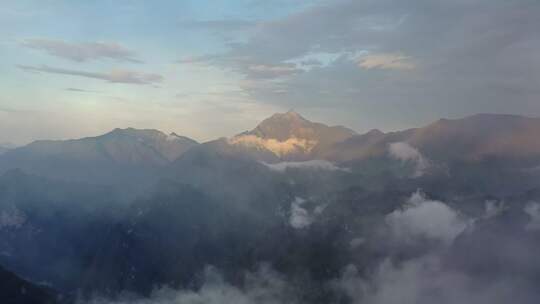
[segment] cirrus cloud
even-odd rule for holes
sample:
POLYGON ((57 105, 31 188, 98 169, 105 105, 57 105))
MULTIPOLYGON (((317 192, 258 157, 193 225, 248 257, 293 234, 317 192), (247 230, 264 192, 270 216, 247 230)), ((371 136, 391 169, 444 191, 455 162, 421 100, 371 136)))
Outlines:
POLYGON ((255 78, 273 78, 291 75, 296 74, 303 71, 295 66, 297 65, 290 63, 285 64, 260 64, 250 65, 248 68, 248 74, 255 78))
POLYGON ((45 65, 38 66, 18 65, 19 68, 26 71, 68 75, 90 78, 103 80, 112 83, 119 83, 143 85, 159 83, 164 79, 162 75, 151 73, 146 73, 135 71, 118 69, 102 73, 68 69, 52 67, 45 65))
POLYGON ((141 63, 141 61, 136 58, 135 52, 117 43, 111 42, 99 42, 77 43, 71 43, 61 40, 38 38, 26 39, 21 44, 22 46, 33 49, 43 51, 53 56, 78 62, 82 62, 103 59, 110 59, 118 61, 137 63, 141 63))
POLYGON ((253 28, 258 24, 254 21, 244 20, 233 20, 217 19, 215 20, 198 20, 188 21, 182 22, 182 26, 189 28, 205 30, 218 31, 238 31, 247 30, 253 28))
POLYGON ((411 70, 416 68, 415 64, 412 62, 411 58, 400 54, 373 54, 362 57, 359 62, 359 67, 370 70, 371 69, 380 69, 403 70, 411 70))

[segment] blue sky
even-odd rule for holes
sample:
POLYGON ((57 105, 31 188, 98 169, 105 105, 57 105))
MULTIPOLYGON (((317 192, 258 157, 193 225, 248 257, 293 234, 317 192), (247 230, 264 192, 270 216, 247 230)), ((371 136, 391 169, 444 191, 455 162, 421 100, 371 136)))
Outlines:
POLYGON ((374 127, 387 130, 418 126, 443 117, 457 117, 480 112, 539 115, 540 47, 540 4, 536 1, 471 0, 431 1, 366 0, 274 1, 247 0, 236 1, 82 1, 22 0, 4 2, 0 8, 0 91, 0 141, 21 144, 44 138, 58 139, 96 135, 118 127, 155 128, 204 140, 231 135, 253 127, 257 122, 275 112, 293 108, 311 119, 333 124, 344 124, 362 132, 374 127))

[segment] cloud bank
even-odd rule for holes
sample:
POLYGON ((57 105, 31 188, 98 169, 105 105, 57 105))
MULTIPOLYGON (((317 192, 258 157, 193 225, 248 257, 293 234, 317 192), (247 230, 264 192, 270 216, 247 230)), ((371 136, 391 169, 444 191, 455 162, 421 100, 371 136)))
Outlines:
POLYGON ((534 294, 529 286, 523 286, 518 280, 514 280, 510 277, 483 281, 462 271, 445 268, 444 263, 440 256, 429 254, 401 263, 397 263, 388 259, 383 261, 377 268, 375 272, 367 278, 362 278, 352 264, 345 270, 341 279, 335 285, 347 293, 353 304, 426 304, 430 303, 451 304, 491 304, 518 303, 534 303, 534 294))
POLYGON ((426 198, 424 194, 419 191, 413 194, 402 208, 398 209, 387 215, 385 220, 396 240, 408 242, 426 239, 440 241, 448 245, 471 224, 471 221, 458 213, 458 212, 442 202, 426 198))

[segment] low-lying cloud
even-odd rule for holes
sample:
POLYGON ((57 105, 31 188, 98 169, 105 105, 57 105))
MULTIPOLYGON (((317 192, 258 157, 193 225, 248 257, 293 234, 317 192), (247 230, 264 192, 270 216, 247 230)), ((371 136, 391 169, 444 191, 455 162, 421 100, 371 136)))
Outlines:
POLYGON ((387 215, 385 220, 390 229, 395 240, 407 242, 426 239, 440 241, 448 245, 471 224, 471 220, 466 218, 457 211, 442 202, 426 198, 422 192, 418 191, 413 194, 402 208, 398 209, 387 215))
POLYGON ((446 268, 440 256, 429 254, 401 263, 395 262, 389 259, 384 260, 377 268, 375 272, 367 278, 360 277, 355 266, 350 265, 346 268, 341 279, 336 284, 337 288, 342 290, 347 294, 354 304, 426 304, 430 303, 449 304, 492 304, 515 303, 535 303, 535 298, 531 289, 518 280, 510 278, 497 278, 490 280, 482 280, 459 270, 446 268))
POLYGON ((242 135, 240 136, 236 136, 228 140, 229 143, 233 145, 238 145, 250 147, 254 147, 266 149, 273 153, 277 156, 281 157, 291 153, 304 152, 309 152, 317 145, 317 141, 313 140, 309 140, 301 138, 292 137, 284 141, 281 141, 271 138, 268 139, 259 137, 254 135, 242 135))
POLYGON ((485 212, 482 218, 486 219, 490 219, 495 217, 499 215, 504 212, 507 208, 507 207, 503 201, 499 202, 490 200, 485 202, 485 212))
POLYGON ((530 219, 525 228, 528 230, 532 231, 536 231, 540 230, 540 203, 534 202, 530 202, 526 206, 525 205, 524 212, 530 216, 530 219))
POLYGON ((243 287, 237 287, 226 282, 218 270, 212 267, 207 267, 204 272, 204 283, 200 289, 196 290, 175 290, 171 288, 163 288, 155 290, 149 298, 134 298, 127 296, 122 299, 115 300, 101 299, 94 299, 86 304, 126 304, 130 303, 135 304, 221 304, 225 303, 244 304, 274 304, 285 303, 294 304, 298 302, 293 295, 289 286, 283 278, 276 272, 266 265, 262 265, 255 273, 245 273, 245 283, 243 287))
POLYGON ((292 227, 296 229, 301 229, 309 227, 313 223, 314 219, 313 215, 309 211, 302 206, 307 201, 297 196, 291 204, 291 208, 290 213, 289 222, 292 227))
POLYGON ((310 161, 294 162, 287 162, 271 163, 273 164, 268 163, 264 163, 267 167, 274 171, 280 172, 284 172, 290 169, 309 169, 316 170, 333 171, 337 171, 350 172, 350 169, 336 166, 334 163, 328 161, 322 160, 308 160, 310 161))
POLYGON ((389 155, 393 158, 399 160, 403 162, 414 162, 415 166, 415 171, 412 177, 418 177, 423 175, 430 165, 429 160, 424 157, 417 149, 413 147, 409 144, 405 142, 397 142, 389 144, 388 149, 389 155))
MULTIPOLYGON (((354 264, 344 267, 341 277, 333 282, 335 288, 345 293, 352 304, 426 304, 431 303, 454 304, 458 303, 473 304, 537 303, 538 295, 535 278, 531 280, 515 271, 521 267, 533 266, 528 255, 521 254, 519 246, 504 243, 504 238, 500 239, 501 243, 495 246, 511 246, 511 255, 491 255, 482 249, 482 243, 475 247, 463 247, 454 242, 455 238, 465 232, 477 235, 477 242, 486 241, 480 236, 486 236, 484 230, 472 225, 473 220, 461 214, 442 202, 428 199, 420 192, 415 192, 403 208, 390 213, 385 219, 394 237, 393 243, 398 251, 406 254, 389 255, 384 258, 370 271, 366 273, 354 264), (401 240, 433 239, 445 242, 447 246, 439 246, 434 243, 422 243, 426 250, 412 252, 399 245, 401 240), (509 274, 500 269, 508 269, 509 274), (468 261, 460 261, 463 257, 468 261)), ((493 219, 509 208, 502 202, 487 201, 483 215, 476 220, 493 219)), ((531 216, 528 226, 531 230, 540 228, 540 204, 530 203, 525 206, 525 212, 531 216)))
POLYGON ((13 208, 8 210, 4 210, 0 212, 0 230, 5 229, 11 228, 12 229, 16 229, 21 227, 25 224, 27 220, 26 215, 17 209, 13 208))

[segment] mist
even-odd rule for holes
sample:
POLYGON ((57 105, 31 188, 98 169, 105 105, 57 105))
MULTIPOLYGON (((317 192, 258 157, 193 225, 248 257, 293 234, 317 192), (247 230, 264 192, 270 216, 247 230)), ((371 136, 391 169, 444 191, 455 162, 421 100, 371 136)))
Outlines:
POLYGON ((3 1, 0 10, 0 237, 0 304, 218 304, 533 304, 540 303, 540 88, 540 1, 530 0, 427 0, 194 1, 26 1, 3 1))

